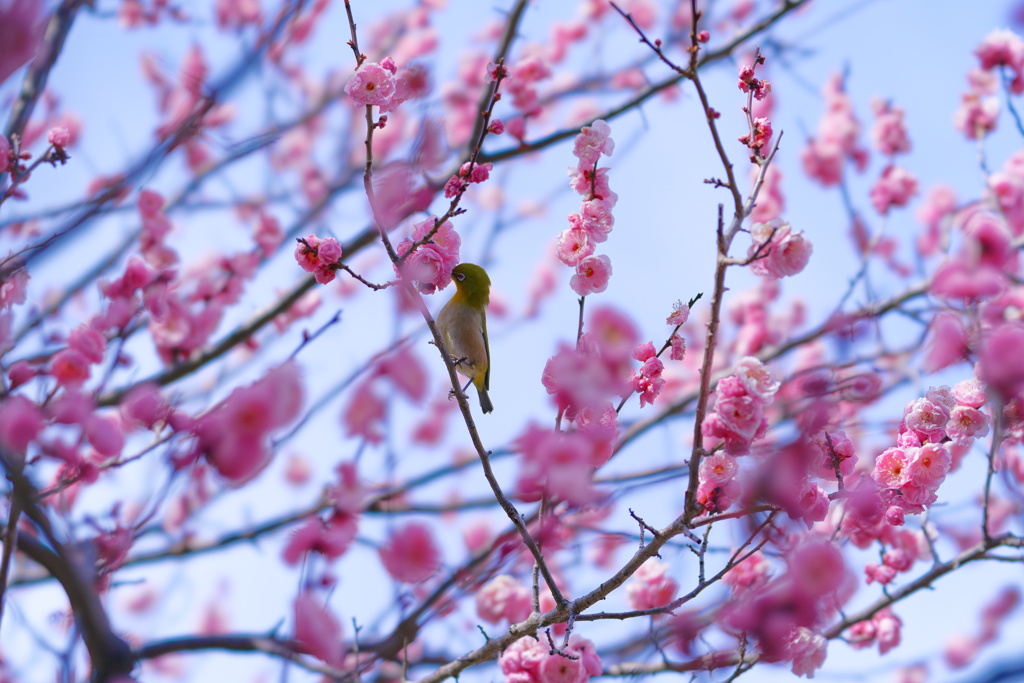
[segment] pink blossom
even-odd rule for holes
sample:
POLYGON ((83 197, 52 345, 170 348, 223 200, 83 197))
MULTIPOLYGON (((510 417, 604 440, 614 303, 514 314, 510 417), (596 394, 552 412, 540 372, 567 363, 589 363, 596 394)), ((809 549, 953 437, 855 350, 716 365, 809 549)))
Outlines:
POLYGON ((866 583, 869 584, 876 582, 882 585, 887 585, 894 579, 898 572, 892 567, 885 565, 879 565, 876 563, 868 563, 864 568, 866 579, 866 583))
POLYGON ((611 212, 611 208, 604 200, 594 198, 583 202, 581 206, 580 215, 583 229, 587 232, 590 240, 595 243, 605 242, 614 224, 614 218, 611 212))
POLYGON ((502 135, 505 131, 505 127, 503 122, 499 119, 493 119, 490 123, 488 127, 489 133, 496 135, 502 135))
POLYGON ((974 660, 981 649, 981 644, 977 638, 963 634, 953 634, 947 639, 943 651, 943 657, 948 667, 952 669, 958 669, 966 667, 974 660))
POLYGON ((720 452, 705 457, 701 459, 699 475, 701 481, 717 486, 725 484, 733 479, 738 471, 738 466, 734 458, 726 453, 720 452))
POLYGON ((723 581, 734 590, 746 589, 767 583, 770 576, 771 566, 769 560, 760 551, 756 551, 734 566, 723 576, 723 581))
POLYGON ((954 127, 970 140, 978 140, 995 130, 998 124, 999 102, 996 97, 984 97, 975 92, 968 92, 961 95, 961 104, 953 114, 954 127))
POLYGON ((374 389, 374 383, 370 381, 364 381, 358 385, 342 415, 342 420, 346 436, 358 436, 373 444, 380 443, 384 436, 381 430, 383 420, 387 413, 387 404, 374 389))
POLYGON ((905 112, 901 107, 892 107, 889 102, 877 98, 872 101, 872 108, 876 117, 876 121, 870 132, 874 147, 881 153, 888 156, 910 152, 911 144, 907 135, 907 130, 903 119, 905 112))
POLYGON ((918 486, 934 489, 942 483, 952 464, 952 458, 947 448, 941 444, 927 444, 914 451, 907 468, 908 483, 918 486))
POLYGON ((335 468, 339 483, 327 489, 328 496, 336 511, 341 514, 359 515, 366 507, 366 499, 371 490, 360 480, 355 462, 347 461, 340 464, 335 468))
POLYGON ((957 406, 951 411, 949 420, 945 428, 946 433, 957 445, 969 445, 974 438, 980 438, 986 436, 989 431, 987 416, 974 408, 966 406, 957 406))
POLYGON ((684 338, 677 334, 674 334, 670 340, 670 360, 681 360, 685 357, 686 347, 686 342, 684 338))
POLYGON ((249 386, 236 388, 219 407, 202 418, 196 426, 200 450, 218 473, 232 484, 239 485, 254 477, 269 463, 270 453, 265 442, 270 432, 291 422, 297 417, 302 405, 303 389, 297 366, 290 362, 272 369, 261 379, 249 386))
POLYGON ((818 597, 833 593, 840 588, 846 577, 846 568, 842 554, 832 543, 821 541, 806 541, 788 556, 789 574, 799 591, 811 596, 818 597))
POLYGON ((575 139, 573 153, 579 160, 579 168, 594 168, 601 154, 611 156, 614 150, 614 142, 610 137, 610 127, 604 120, 596 120, 589 126, 583 127, 575 139))
POLYGON ((14 306, 25 302, 27 294, 27 284, 30 278, 28 271, 24 268, 19 268, 7 276, 0 284, 0 309, 8 309, 14 306))
POLYGON ((321 605, 318 599, 307 589, 297 596, 293 605, 295 625, 294 630, 294 640, 298 650, 311 655, 332 666, 340 666, 343 659, 342 626, 327 606, 321 605))
POLYGON ((288 542, 281 555, 287 564, 294 566, 308 553, 313 552, 320 554, 329 561, 333 561, 345 553, 358 532, 358 515, 335 513, 327 522, 316 516, 312 516, 301 526, 291 532, 288 542))
POLYGON ((991 70, 999 66, 1008 66, 1014 73, 1014 77, 1011 87, 1011 91, 1016 94, 1024 93, 1024 76, 1022 72, 1024 68, 1024 42, 1014 33, 1006 29, 992 31, 978 46, 975 50, 975 54, 978 58, 982 69, 991 70))
POLYGON ((911 199, 919 193, 919 186, 916 177, 904 168, 890 164, 884 169, 882 174, 870 190, 870 198, 875 209, 881 214, 886 214, 891 207, 901 207, 907 205, 911 199))
POLYGON ((349 77, 344 90, 356 103, 364 105, 377 105, 385 108, 390 102, 395 93, 396 86, 393 74, 379 64, 371 62, 365 62, 360 68, 349 77))
POLYGON ((940 441, 945 435, 945 426, 949 416, 949 409, 944 405, 934 403, 926 398, 921 398, 907 404, 904 410, 904 421, 907 428, 916 432, 922 440, 926 438, 930 441, 935 442, 940 441))
MULTIPOLYGON (((780 217, 785 208, 785 198, 782 192, 782 184, 783 174, 776 165, 772 164, 768 168, 764 175, 763 183, 758 194, 756 203, 750 215, 750 223, 765 223, 780 217)), ((759 174, 759 168, 755 165, 751 165, 751 184, 754 183, 759 174)))
POLYGON ((506 678, 506 683, 586 683, 591 676, 599 676, 602 672, 601 661, 592 642, 573 634, 564 652, 568 657, 558 652, 551 652, 548 643, 542 638, 523 637, 514 642, 502 652, 498 659, 499 667, 506 678))
POLYGON ((943 311, 937 314, 929 327, 929 333, 926 345, 926 352, 921 366, 928 372, 935 372, 965 359, 969 350, 967 332, 959 316, 950 312, 943 311))
POLYGON ((84 423, 84 432, 90 443, 101 456, 112 457, 120 454, 124 444, 124 436, 118 421, 111 417, 104 417, 92 414, 84 423))
POLYGON ((577 505, 593 502, 597 497, 591 483, 594 466, 595 444, 579 431, 565 433, 557 432, 530 424, 514 443, 514 448, 521 454, 519 470, 515 486, 517 497, 527 501, 538 500, 545 495, 577 505))
POLYGON ((377 366, 377 371, 380 375, 388 378, 400 392, 415 403, 421 403, 425 399, 428 386, 428 376, 421 360, 408 346, 404 346, 380 361, 377 366))
POLYGON ((68 341, 68 347, 76 350, 84 356, 90 363, 97 364, 103 361, 106 348, 106 339, 100 333, 95 330, 85 326, 80 326, 69 334, 68 341))
POLYGON ((606 290, 612 271, 610 259, 607 255, 596 256, 592 255, 581 260, 576 267, 576 272, 570 280, 570 287, 580 296, 585 296, 592 293, 600 293, 606 290))
POLYGON ((815 483, 808 481, 803 484, 798 497, 799 516, 810 526, 825 519, 828 513, 830 501, 827 492, 815 483))
POLYGON ((975 408, 979 408, 985 404, 987 400, 985 393, 985 386, 981 381, 975 378, 971 378, 957 383, 952 389, 951 394, 959 405, 975 408))
POLYGON ((595 199, 602 201, 607 209, 611 210, 617 203, 618 195, 609 189, 608 168, 592 169, 584 169, 574 166, 568 168, 568 175, 570 179, 570 187, 578 194, 588 200, 595 199))
POLYGON ((773 372, 758 359, 747 355, 736 362, 734 369, 735 376, 740 379, 746 389, 748 394, 765 405, 771 404, 780 385, 773 372))
POLYGON ((578 214, 570 214, 570 224, 573 216, 577 217, 577 224, 564 231, 559 235, 556 252, 559 260, 567 266, 574 267, 583 259, 592 255, 595 249, 595 244, 590 240, 588 232, 582 227, 582 223, 578 218, 578 214))
POLYGON ((666 320, 666 324, 678 326, 684 324, 688 319, 690 312, 690 306, 680 300, 677 300, 673 305, 673 310, 666 320))
POLYGON ((56 127, 51 128, 47 135, 48 142, 55 147, 60 148, 67 147, 70 143, 71 137, 67 128, 65 127, 56 126, 56 127))
POLYGON ((46 5, 32 0, 14 0, 0 4, 0 42, 4 47, 0 54, 0 83, 4 82, 10 75, 35 56, 42 41, 46 25, 42 12, 46 5))
POLYGON ((798 627, 787 646, 786 658, 792 661, 792 673, 797 676, 814 677, 814 672, 822 667, 827 657, 827 639, 822 635, 804 627, 798 627))
POLYGON ((285 466, 284 479, 287 483, 293 486, 300 487, 308 483, 311 479, 312 471, 309 461, 301 455, 297 454, 293 454, 289 456, 285 466))
POLYGON ((893 446, 877 456, 872 477, 879 485, 888 488, 898 488, 909 482, 908 468, 910 463, 910 458, 904 449, 893 446))
POLYGON ((804 239, 802 233, 793 232, 790 224, 778 219, 765 223, 756 223, 749 229, 754 242, 748 250, 748 258, 758 257, 749 265, 754 274, 771 279, 777 279, 799 273, 808 263, 812 250, 810 242, 804 239))
POLYGON ((979 362, 977 366, 978 379, 984 382, 1007 402, 1024 390, 1024 356, 1019 352, 1024 346, 1024 326, 1013 323, 1007 323, 997 327, 986 334, 983 340, 979 362))
POLYGON ((627 599, 632 608, 636 610, 647 610, 662 607, 669 604, 674 599, 679 587, 678 583, 668 575, 669 565, 654 558, 650 558, 641 565, 626 584, 626 593, 627 599))
POLYGON ((216 0, 215 11, 219 28, 224 29, 230 28, 239 30, 248 25, 259 25, 262 20, 262 11, 258 0, 216 0))
POLYGON ((894 647, 899 645, 901 638, 901 631, 902 621, 891 611, 891 607, 885 607, 874 615, 872 618, 875 628, 876 636, 878 640, 880 654, 885 654, 894 647))
POLYGON ((0 406, 0 442, 7 448, 17 453, 24 453, 31 442, 35 440, 44 426, 44 416, 42 411, 31 401, 20 395, 14 395, 7 398, 0 406))
POLYGON ((664 365, 660 359, 653 356, 646 360, 640 370, 634 373, 631 379, 633 390, 639 394, 640 398, 641 408, 648 404, 652 404, 661 392, 665 385, 665 381, 662 377, 664 365))
POLYGON ((380 546, 378 553, 383 564, 389 575, 396 580, 404 583, 417 584, 422 583, 435 574, 440 568, 441 556, 430 530, 423 524, 413 522, 394 530, 384 544, 380 546))
POLYGON ((497 624, 504 618, 511 624, 519 623, 529 617, 532 610, 532 598, 530 589, 523 585, 512 576, 506 574, 502 574, 497 576, 481 588, 475 595, 477 615, 487 623, 497 624))
MULTIPOLYGON (((462 240, 449 220, 444 222, 432 236, 430 242, 421 245, 406 260, 401 274, 396 268, 396 273, 420 283, 422 292, 431 293, 437 289, 444 289, 450 283, 452 270, 460 261, 459 250, 462 240)), ((398 256, 405 256, 412 247, 413 243, 422 239, 433 230, 437 217, 431 216, 425 220, 415 224, 409 239, 401 241, 395 248, 398 256)))
POLYGON ((905 510, 901 507, 897 505, 893 505, 886 510, 884 518, 887 524, 896 527, 902 526, 905 522, 905 510))
POLYGON ((60 386, 67 388, 77 388, 89 379, 91 372, 89 360, 79 351, 70 348, 66 348, 54 354, 50 366, 50 373, 60 386))

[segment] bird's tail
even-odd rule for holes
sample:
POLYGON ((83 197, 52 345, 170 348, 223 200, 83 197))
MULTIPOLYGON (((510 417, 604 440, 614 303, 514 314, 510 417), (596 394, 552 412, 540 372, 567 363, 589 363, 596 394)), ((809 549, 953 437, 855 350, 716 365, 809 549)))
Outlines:
POLYGON ((483 388, 479 388, 478 391, 481 409, 484 414, 491 413, 493 410, 493 405, 489 397, 487 390, 483 388))

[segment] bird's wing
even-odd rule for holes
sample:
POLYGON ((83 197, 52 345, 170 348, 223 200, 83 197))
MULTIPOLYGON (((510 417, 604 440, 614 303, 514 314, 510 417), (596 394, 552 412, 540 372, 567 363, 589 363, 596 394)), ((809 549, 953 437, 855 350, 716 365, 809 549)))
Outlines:
POLYGON ((484 389, 489 391, 489 380, 491 365, 487 332, 486 327, 486 314, 484 309, 481 309, 481 317, 482 333, 487 363, 487 369, 484 378, 484 389))

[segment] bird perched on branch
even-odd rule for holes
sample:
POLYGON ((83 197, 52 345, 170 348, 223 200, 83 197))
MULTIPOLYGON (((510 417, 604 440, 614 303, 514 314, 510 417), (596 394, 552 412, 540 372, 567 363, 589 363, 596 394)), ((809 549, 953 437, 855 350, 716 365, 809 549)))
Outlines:
POLYGON ((456 292, 440 311, 436 320, 437 326, 446 347, 455 360, 457 371, 472 381, 478 391, 482 412, 486 414, 494 410, 488 394, 490 371, 490 358, 486 324, 486 307, 489 302, 489 277, 483 268, 473 264, 463 263, 453 268, 452 279, 456 287, 456 292))

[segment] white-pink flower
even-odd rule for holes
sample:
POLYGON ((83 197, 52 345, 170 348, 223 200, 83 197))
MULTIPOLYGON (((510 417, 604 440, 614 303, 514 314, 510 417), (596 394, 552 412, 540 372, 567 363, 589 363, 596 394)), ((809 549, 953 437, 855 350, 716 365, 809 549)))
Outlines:
POLYGON ((383 107, 388 106, 396 91, 395 79, 392 73, 377 63, 367 62, 349 77, 344 90, 355 102, 364 105, 377 105, 383 107))
POLYGON ((654 558, 650 558, 636 571, 626 586, 626 593, 629 604, 636 610, 647 610, 665 606, 673 600, 679 587, 677 582, 668 575, 669 565, 654 558))
POLYGON ((739 378, 745 387, 749 395, 766 405, 770 405, 774 401, 774 396, 781 384, 775 377, 773 372, 758 359, 750 355, 737 361, 734 371, 735 376, 739 378))
POLYGON ((595 166, 601 154, 611 156, 614 150, 614 142, 610 137, 610 127, 604 120, 596 120, 589 126, 583 127, 575 139, 573 154, 580 159, 579 167, 583 169, 591 168, 595 166))
POLYGON ((581 260, 576 267, 576 272, 570 280, 570 286, 578 295, 583 296, 593 293, 599 293, 606 290, 612 270, 609 256, 604 255, 596 256, 592 255, 581 260))

